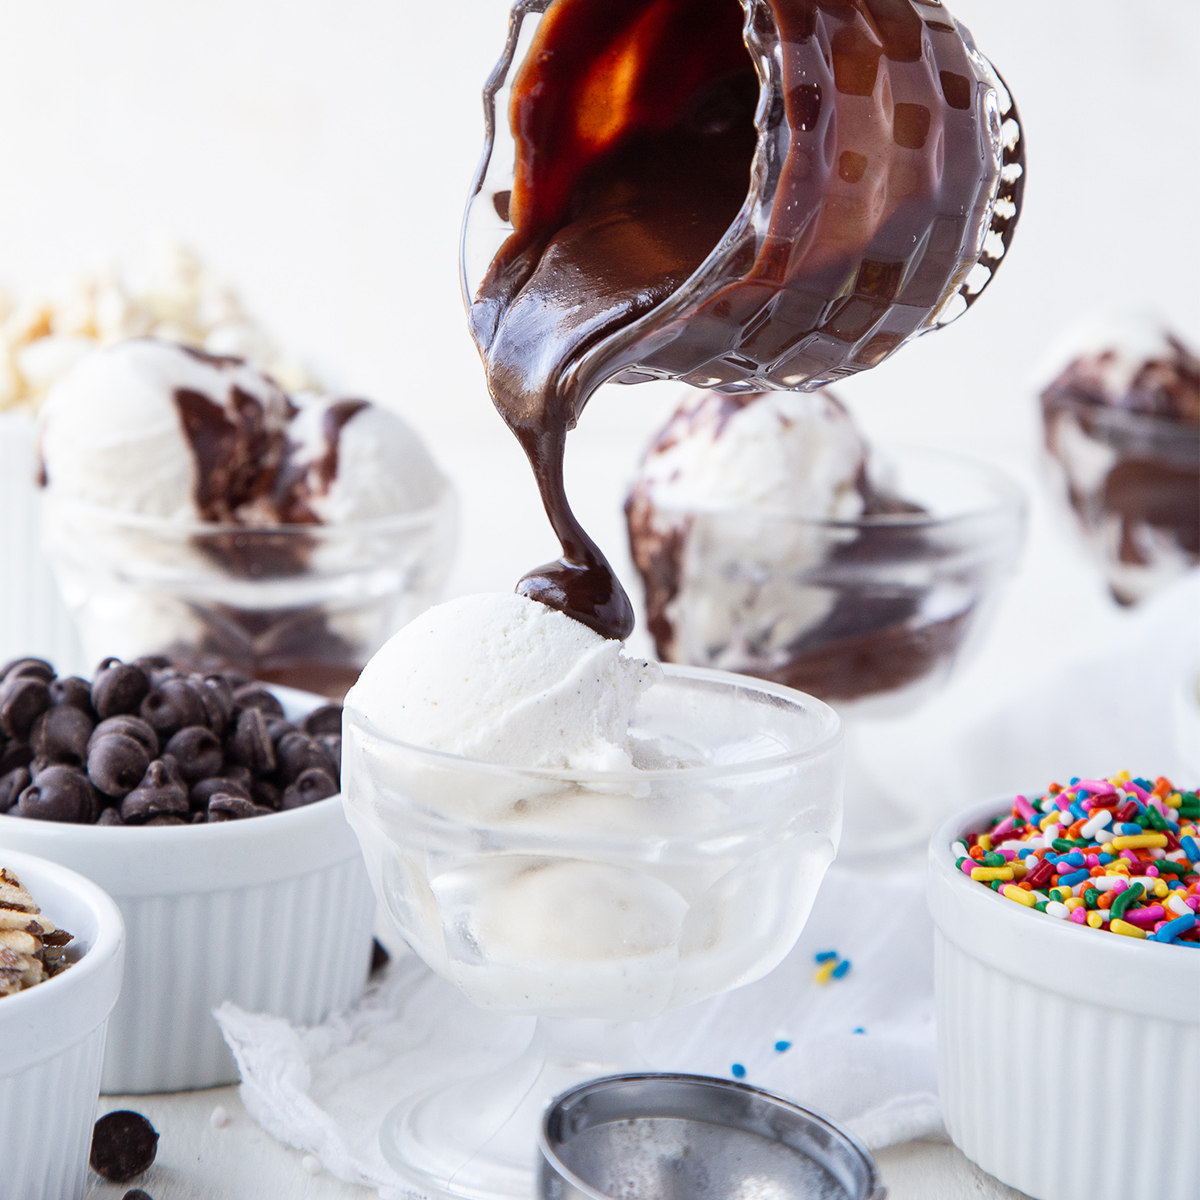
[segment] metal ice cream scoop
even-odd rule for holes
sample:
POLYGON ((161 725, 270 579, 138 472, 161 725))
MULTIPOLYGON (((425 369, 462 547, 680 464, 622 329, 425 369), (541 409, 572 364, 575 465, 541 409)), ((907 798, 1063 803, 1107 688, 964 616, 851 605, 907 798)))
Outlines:
POLYGON ((615 1076, 589 1082, 561 1095, 547 1108, 540 1137, 538 1200, 884 1200, 887 1190, 881 1185, 872 1159, 855 1138, 824 1118, 762 1090, 726 1080, 691 1075, 650 1073, 615 1076))

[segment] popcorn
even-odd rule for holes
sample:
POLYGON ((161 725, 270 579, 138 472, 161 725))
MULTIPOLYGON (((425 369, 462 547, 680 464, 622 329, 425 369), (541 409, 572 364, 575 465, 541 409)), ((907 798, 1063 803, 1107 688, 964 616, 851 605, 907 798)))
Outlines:
POLYGON ((316 388, 316 381, 299 365, 283 358, 260 327, 245 313, 235 293, 215 280, 194 253, 176 246, 165 255, 154 282, 142 290, 134 287, 111 269, 79 278, 62 296, 19 305, 0 292, 0 410, 21 406, 37 409, 49 387, 89 351, 131 338, 154 337, 195 347, 214 354, 239 356, 256 364, 289 391, 316 388))

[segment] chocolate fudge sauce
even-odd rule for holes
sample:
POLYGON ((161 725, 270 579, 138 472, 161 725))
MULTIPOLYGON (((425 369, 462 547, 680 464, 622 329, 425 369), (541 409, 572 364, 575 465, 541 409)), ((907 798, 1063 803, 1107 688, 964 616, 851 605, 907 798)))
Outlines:
POLYGON ((930 320, 931 308, 957 286, 970 230, 990 168, 982 158, 975 111, 977 82, 954 24, 923 20, 909 0, 769 0, 752 6, 751 38, 755 20, 770 26, 783 76, 758 119, 765 139, 777 137, 786 112, 785 164, 761 214, 748 205, 760 131, 755 122, 761 86, 743 34, 744 9, 738 0, 555 0, 542 18, 513 85, 509 118, 518 151, 513 187, 490 198, 498 215, 514 227, 474 297, 469 316, 495 405, 526 452, 563 556, 525 575, 516 590, 566 613, 609 638, 625 638, 633 628, 633 608, 607 561, 570 510, 562 477, 565 440, 597 385, 639 362, 644 346, 617 338, 678 291, 740 222, 762 225, 704 320, 684 321, 662 373, 716 387, 752 375, 775 387, 803 386, 874 365, 930 320), (961 69, 905 75, 907 93, 892 98, 889 65, 922 64, 923 56, 961 69))

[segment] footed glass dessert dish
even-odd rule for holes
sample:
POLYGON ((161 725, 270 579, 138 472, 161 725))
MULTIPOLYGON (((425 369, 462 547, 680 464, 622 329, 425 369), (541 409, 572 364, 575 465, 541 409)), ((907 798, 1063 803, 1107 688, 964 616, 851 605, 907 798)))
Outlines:
POLYGON ((630 1025, 756 980, 775 967, 795 944, 841 833, 841 735, 838 714, 818 700, 771 683, 701 669, 667 666, 664 679, 639 698, 630 727, 635 769, 604 771, 515 769, 407 745, 385 736, 351 702, 345 713, 343 797, 381 904, 407 942, 431 967, 483 1008, 538 1016, 537 1030, 523 1058, 483 1078, 453 1081, 387 1115, 380 1135, 384 1156, 409 1182, 438 1196, 499 1200, 533 1195, 537 1129, 543 1108, 554 1095, 586 1079, 641 1067, 630 1025))
POLYGON ((898 808, 858 750, 861 722, 906 715, 941 688, 984 627, 1000 587, 1014 568, 1024 538, 1026 505, 1021 489, 998 470, 952 454, 898 447, 885 449, 869 473, 902 501, 886 511, 854 519, 807 519, 757 508, 688 509, 631 501, 629 512, 633 554, 645 582, 648 622, 662 659, 750 674, 809 692, 836 706, 846 723, 847 743, 845 853, 873 852, 913 843, 925 835, 898 808))
POLYGON ((97 506, 47 493, 43 502, 43 536, 65 601, 79 627, 86 663, 112 655, 128 660, 160 652, 204 670, 236 670, 250 677, 340 699, 366 662, 393 632, 438 599, 456 548, 456 500, 448 483, 435 503, 408 513, 338 524, 287 524, 261 527, 174 521, 97 506))

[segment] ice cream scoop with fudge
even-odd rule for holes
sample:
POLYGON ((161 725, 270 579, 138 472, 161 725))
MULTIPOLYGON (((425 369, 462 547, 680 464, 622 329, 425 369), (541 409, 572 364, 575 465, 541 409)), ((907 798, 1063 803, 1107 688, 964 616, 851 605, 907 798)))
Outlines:
POLYGON ((699 394, 684 401, 648 448, 625 507, 633 559, 644 581, 647 621, 661 659, 755 674, 838 702, 897 691, 953 661, 969 624, 974 600, 949 602, 934 578, 950 547, 933 542, 923 527, 932 517, 922 506, 896 494, 886 463, 877 461, 843 405, 827 390, 809 393, 699 394))
POLYGON ((1069 499, 1088 538, 1105 562, 1112 595, 1122 604, 1134 604, 1200 562, 1200 358, 1153 314, 1098 315, 1083 319, 1066 334, 1052 356, 1056 372, 1040 393, 1047 447, 1063 468, 1069 499))

